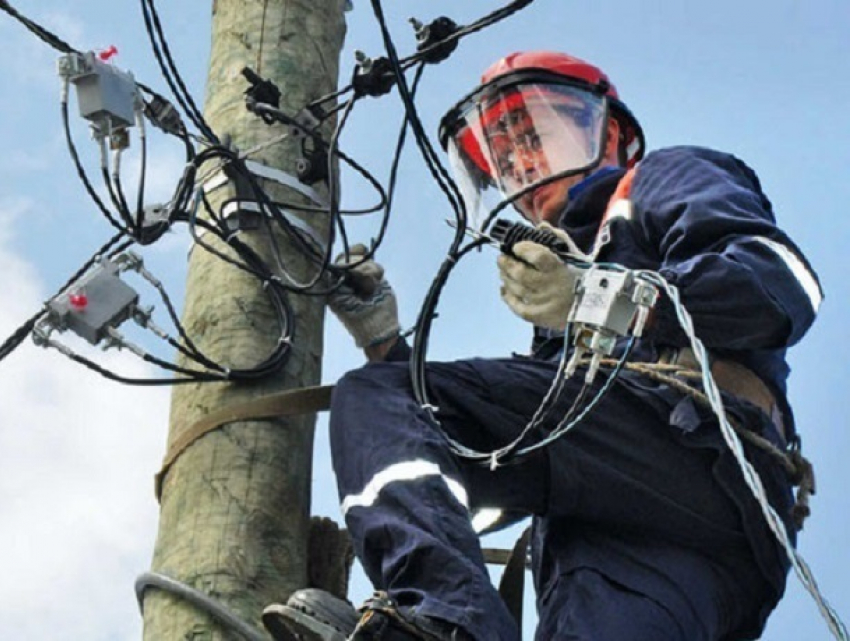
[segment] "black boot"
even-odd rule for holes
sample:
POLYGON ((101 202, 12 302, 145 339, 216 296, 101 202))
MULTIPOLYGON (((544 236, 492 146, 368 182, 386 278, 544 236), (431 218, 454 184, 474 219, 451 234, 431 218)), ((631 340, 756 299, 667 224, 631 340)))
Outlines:
POLYGON ((356 610, 347 602, 325 591, 314 588, 307 588, 296 591, 290 596, 285 605, 273 604, 265 608, 262 615, 263 624, 276 641, 346 641, 357 625, 359 616, 356 610))

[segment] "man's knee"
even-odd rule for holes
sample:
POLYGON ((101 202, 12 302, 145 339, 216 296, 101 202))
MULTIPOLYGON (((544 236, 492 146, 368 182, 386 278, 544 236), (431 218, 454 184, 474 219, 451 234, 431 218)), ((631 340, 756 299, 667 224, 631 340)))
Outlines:
POLYGON ((345 455, 365 442, 371 442, 383 432, 381 425, 393 422, 392 413, 398 413, 400 407, 412 403, 412 395, 409 391, 409 373, 405 363, 374 363, 350 371, 340 378, 336 384, 332 395, 329 425, 332 453, 345 455))

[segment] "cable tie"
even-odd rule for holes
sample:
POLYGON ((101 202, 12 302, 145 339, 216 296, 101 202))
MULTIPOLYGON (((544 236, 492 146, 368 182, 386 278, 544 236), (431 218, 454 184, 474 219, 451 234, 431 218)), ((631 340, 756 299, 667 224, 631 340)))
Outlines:
POLYGON ((491 472, 495 471, 499 466, 498 457, 498 453, 494 451, 491 454, 490 459, 489 468, 491 472))

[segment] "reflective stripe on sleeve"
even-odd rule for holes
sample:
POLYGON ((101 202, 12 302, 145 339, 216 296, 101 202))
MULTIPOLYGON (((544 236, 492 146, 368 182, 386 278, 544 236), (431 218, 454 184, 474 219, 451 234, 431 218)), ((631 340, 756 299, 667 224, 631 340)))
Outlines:
POLYGON ((444 480, 450 492, 464 508, 468 509, 468 497, 465 488, 457 481, 443 474, 437 464, 423 460, 415 460, 394 464, 377 473, 366 485, 360 494, 346 496, 341 504, 341 508, 344 516, 352 507, 368 507, 373 505, 377 500, 382 489, 391 483, 402 481, 413 481, 432 476, 439 476, 444 480))
POLYGON ((482 508, 474 513, 471 520, 473 529, 476 533, 480 533, 499 521, 503 514, 503 510, 496 508, 482 508))
POLYGON ((815 278, 799 257, 791 250, 787 246, 765 237, 754 237, 754 240, 761 243, 769 248, 783 260, 809 298, 813 310, 817 312, 820 306, 823 297, 819 286, 815 278))

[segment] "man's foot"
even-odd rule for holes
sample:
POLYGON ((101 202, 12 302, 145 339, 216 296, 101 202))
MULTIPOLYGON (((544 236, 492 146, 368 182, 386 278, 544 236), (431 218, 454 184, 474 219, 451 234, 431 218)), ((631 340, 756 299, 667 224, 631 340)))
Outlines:
POLYGON ((357 625, 359 616, 356 610, 347 602, 323 590, 312 588, 306 588, 295 592, 290 596, 285 605, 273 604, 266 607, 262 615, 263 624, 276 641, 346 641, 357 625))

